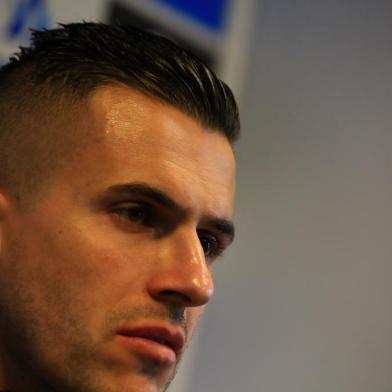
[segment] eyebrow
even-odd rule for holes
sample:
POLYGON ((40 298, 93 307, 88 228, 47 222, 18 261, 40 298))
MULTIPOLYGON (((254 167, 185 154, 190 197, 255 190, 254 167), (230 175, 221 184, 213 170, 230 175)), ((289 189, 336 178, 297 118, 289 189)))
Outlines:
MULTIPOLYGON (((169 209, 177 210, 183 212, 187 210, 168 195, 168 194, 160 189, 143 182, 133 182, 129 183, 119 184, 111 186, 105 191, 105 195, 120 194, 128 194, 149 199, 169 209)), ((213 229, 219 232, 226 237, 229 243, 230 243, 234 240, 235 230, 233 222, 228 219, 212 217, 207 217, 207 222, 211 225, 213 229)))

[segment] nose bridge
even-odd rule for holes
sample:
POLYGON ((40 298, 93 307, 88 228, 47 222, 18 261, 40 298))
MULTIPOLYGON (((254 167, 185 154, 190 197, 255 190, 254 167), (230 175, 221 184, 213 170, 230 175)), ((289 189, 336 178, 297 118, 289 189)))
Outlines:
POLYGON ((178 229, 165 239, 166 244, 165 251, 161 256, 166 260, 162 260, 162 269, 156 274, 151 282, 150 287, 151 294, 158 300, 174 303, 183 306, 200 306, 205 304, 209 301, 213 294, 213 280, 209 269, 206 263, 204 253, 199 240, 196 230, 189 227, 178 229))

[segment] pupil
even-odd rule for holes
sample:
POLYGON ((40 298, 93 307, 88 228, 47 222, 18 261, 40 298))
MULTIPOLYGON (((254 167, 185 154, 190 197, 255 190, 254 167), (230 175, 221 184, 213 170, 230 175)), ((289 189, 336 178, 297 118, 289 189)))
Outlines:
POLYGON ((201 244, 205 254, 208 255, 210 252, 211 248, 211 244, 207 239, 203 238, 201 241, 201 244))
POLYGON ((142 219, 143 219, 144 215, 144 211, 142 209, 138 208, 133 208, 128 210, 128 215, 131 220, 138 221, 142 219))

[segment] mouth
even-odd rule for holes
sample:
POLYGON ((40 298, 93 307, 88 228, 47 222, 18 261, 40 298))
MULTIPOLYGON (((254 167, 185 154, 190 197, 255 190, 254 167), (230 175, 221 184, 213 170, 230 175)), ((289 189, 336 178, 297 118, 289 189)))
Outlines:
POLYGON ((178 361, 178 357, 181 353, 185 345, 185 333, 181 328, 170 325, 147 325, 135 327, 129 326, 124 326, 117 331, 117 337, 122 346, 134 353, 144 358, 149 359, 162 364, 173 364, 178 361))

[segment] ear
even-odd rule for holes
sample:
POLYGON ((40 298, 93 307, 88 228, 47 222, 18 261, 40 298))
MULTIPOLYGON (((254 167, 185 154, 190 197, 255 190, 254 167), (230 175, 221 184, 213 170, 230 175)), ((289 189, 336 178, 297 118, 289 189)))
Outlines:
POLYGON ((5 192, 0 187, 0 258, 1 258, 4 233, 5 225, 5 221, 8 214, 9 207, 9 203, 5 192))

